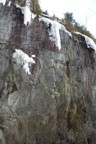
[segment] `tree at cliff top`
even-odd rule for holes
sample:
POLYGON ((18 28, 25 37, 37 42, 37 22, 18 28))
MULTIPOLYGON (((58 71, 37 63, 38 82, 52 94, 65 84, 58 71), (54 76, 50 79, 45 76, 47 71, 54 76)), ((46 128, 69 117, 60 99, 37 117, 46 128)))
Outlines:
POLYGON ((35 13, 39 15, 40 13, 41 15, 41 9, 40 5, 39 0, 31 0, 32 6, 31 10, 35 13))
POLYGON ((68 31, 72 31, 73 29, 74 24, 75 20, 73 18, 73 13, 70 13, 68 12, 64 14, 64 19, 62 19, 62 21, 64 25, 67 29, 68 31))
POLYGON ((96 42, 96 40, 92 34, 91 35, 90 31, 88 31, 86 27, 82 25, 81 25, 77 22, 75 20, 73 16, 73 13, 70 13, 68 12, 64 14, 64 19, 62 19, 62 22, 68 31, 72 32, 77 31, 81 33, 86 35, 91 38, 96 42))

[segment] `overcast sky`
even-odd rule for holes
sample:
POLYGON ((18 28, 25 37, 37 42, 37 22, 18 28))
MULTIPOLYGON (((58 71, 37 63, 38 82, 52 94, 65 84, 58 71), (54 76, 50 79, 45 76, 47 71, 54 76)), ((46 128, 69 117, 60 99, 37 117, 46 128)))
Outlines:
POLYGON ((42 9, 44 10, 48 10, 48 11, 50 15, 56 14, 56 16, 61 17, 59 18, 63 17, 63 14, 67 12, 72 12, 74 16, 75 20, 81 24, 85 25, 90 32, 96 37, 96 0, 40 0, 40 4, 42 9))

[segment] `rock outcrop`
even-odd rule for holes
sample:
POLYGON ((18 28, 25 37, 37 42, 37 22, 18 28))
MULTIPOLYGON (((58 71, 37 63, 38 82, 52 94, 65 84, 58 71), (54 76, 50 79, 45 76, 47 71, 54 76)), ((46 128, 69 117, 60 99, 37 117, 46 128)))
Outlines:
POLYGON ((33 20, 30 26, 23 25, 24 17, 20 9, 12 5, 9 7, 0 5, 0 129, 1 133, 0 140, 3 144, 65 144, 96 144, 96 56, 94 50, 91 48, 87 48, 87 45, 84 39, 80 36, 73 34, 71 39, 64 31, 60 31, 61 43, 62 47, 60 51, 49 38, 48 32, 46 28, 46 24, 39 21, 38 16, 33 20), (18 66, 15 62, 13 58, 13 54, 15 51, 15 49, 20 49, 29 56, 35 55, 34 59, 35 63, 30 66, 30 70, 31 74, 26 74, 22 66, 18 66))

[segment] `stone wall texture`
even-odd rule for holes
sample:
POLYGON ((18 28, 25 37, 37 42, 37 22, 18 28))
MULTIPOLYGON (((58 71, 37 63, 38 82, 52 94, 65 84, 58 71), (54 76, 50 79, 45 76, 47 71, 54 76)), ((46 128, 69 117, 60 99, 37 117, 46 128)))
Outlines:
POLYGON ((13 5, 9 7, 0 4, 0 142, 3 144, 96 144, 96 55, 93 49, 88 49, 84 39, 80 36, 72 35, 72 38, 67 35, 64 31, 60 31, 62 47, 60 51, 55 46, 53 42, 49 38, 48 32, 44 23, 39 21, 38 16, 33 20, 30 26, 25 26, 23 23, 24 18, 21 10, 13 5), (37 62, 30 67, 31 75, 27 75, 22 68, 15 64, 12 57, 15 49, 20 49, 26 53, 30 56, 34 53, 36 56, 35 60, 37 62))

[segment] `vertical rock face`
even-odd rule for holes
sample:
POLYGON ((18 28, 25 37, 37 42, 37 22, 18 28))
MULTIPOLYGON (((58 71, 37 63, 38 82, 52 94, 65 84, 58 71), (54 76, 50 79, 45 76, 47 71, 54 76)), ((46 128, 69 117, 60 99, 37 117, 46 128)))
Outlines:
POLYGON ((2 134, 2 143, 11 144, 96 144, 96 80, 96 57, 94 52, 92 49, 88 49, 86 43, 80 37, 73 35, 71 39, 67 34, 61 31, 61 39, 62 49, 59 51, 50 40, 46 29, 46 25, 42 22, 39 22, 38 17, 35 18, 30 26, 25 26, 23 23, 23 16, 20 9, 13 6, 9 7, 0 5, 0 127, 2 134), (20 49, 25 53, 30 56, 34 54, 36 56, 34 59, 35 63, 30 66, 31 75, 26 74, 21 65, 16 64, 13 59, 13 54, 16 49, 20 49))

